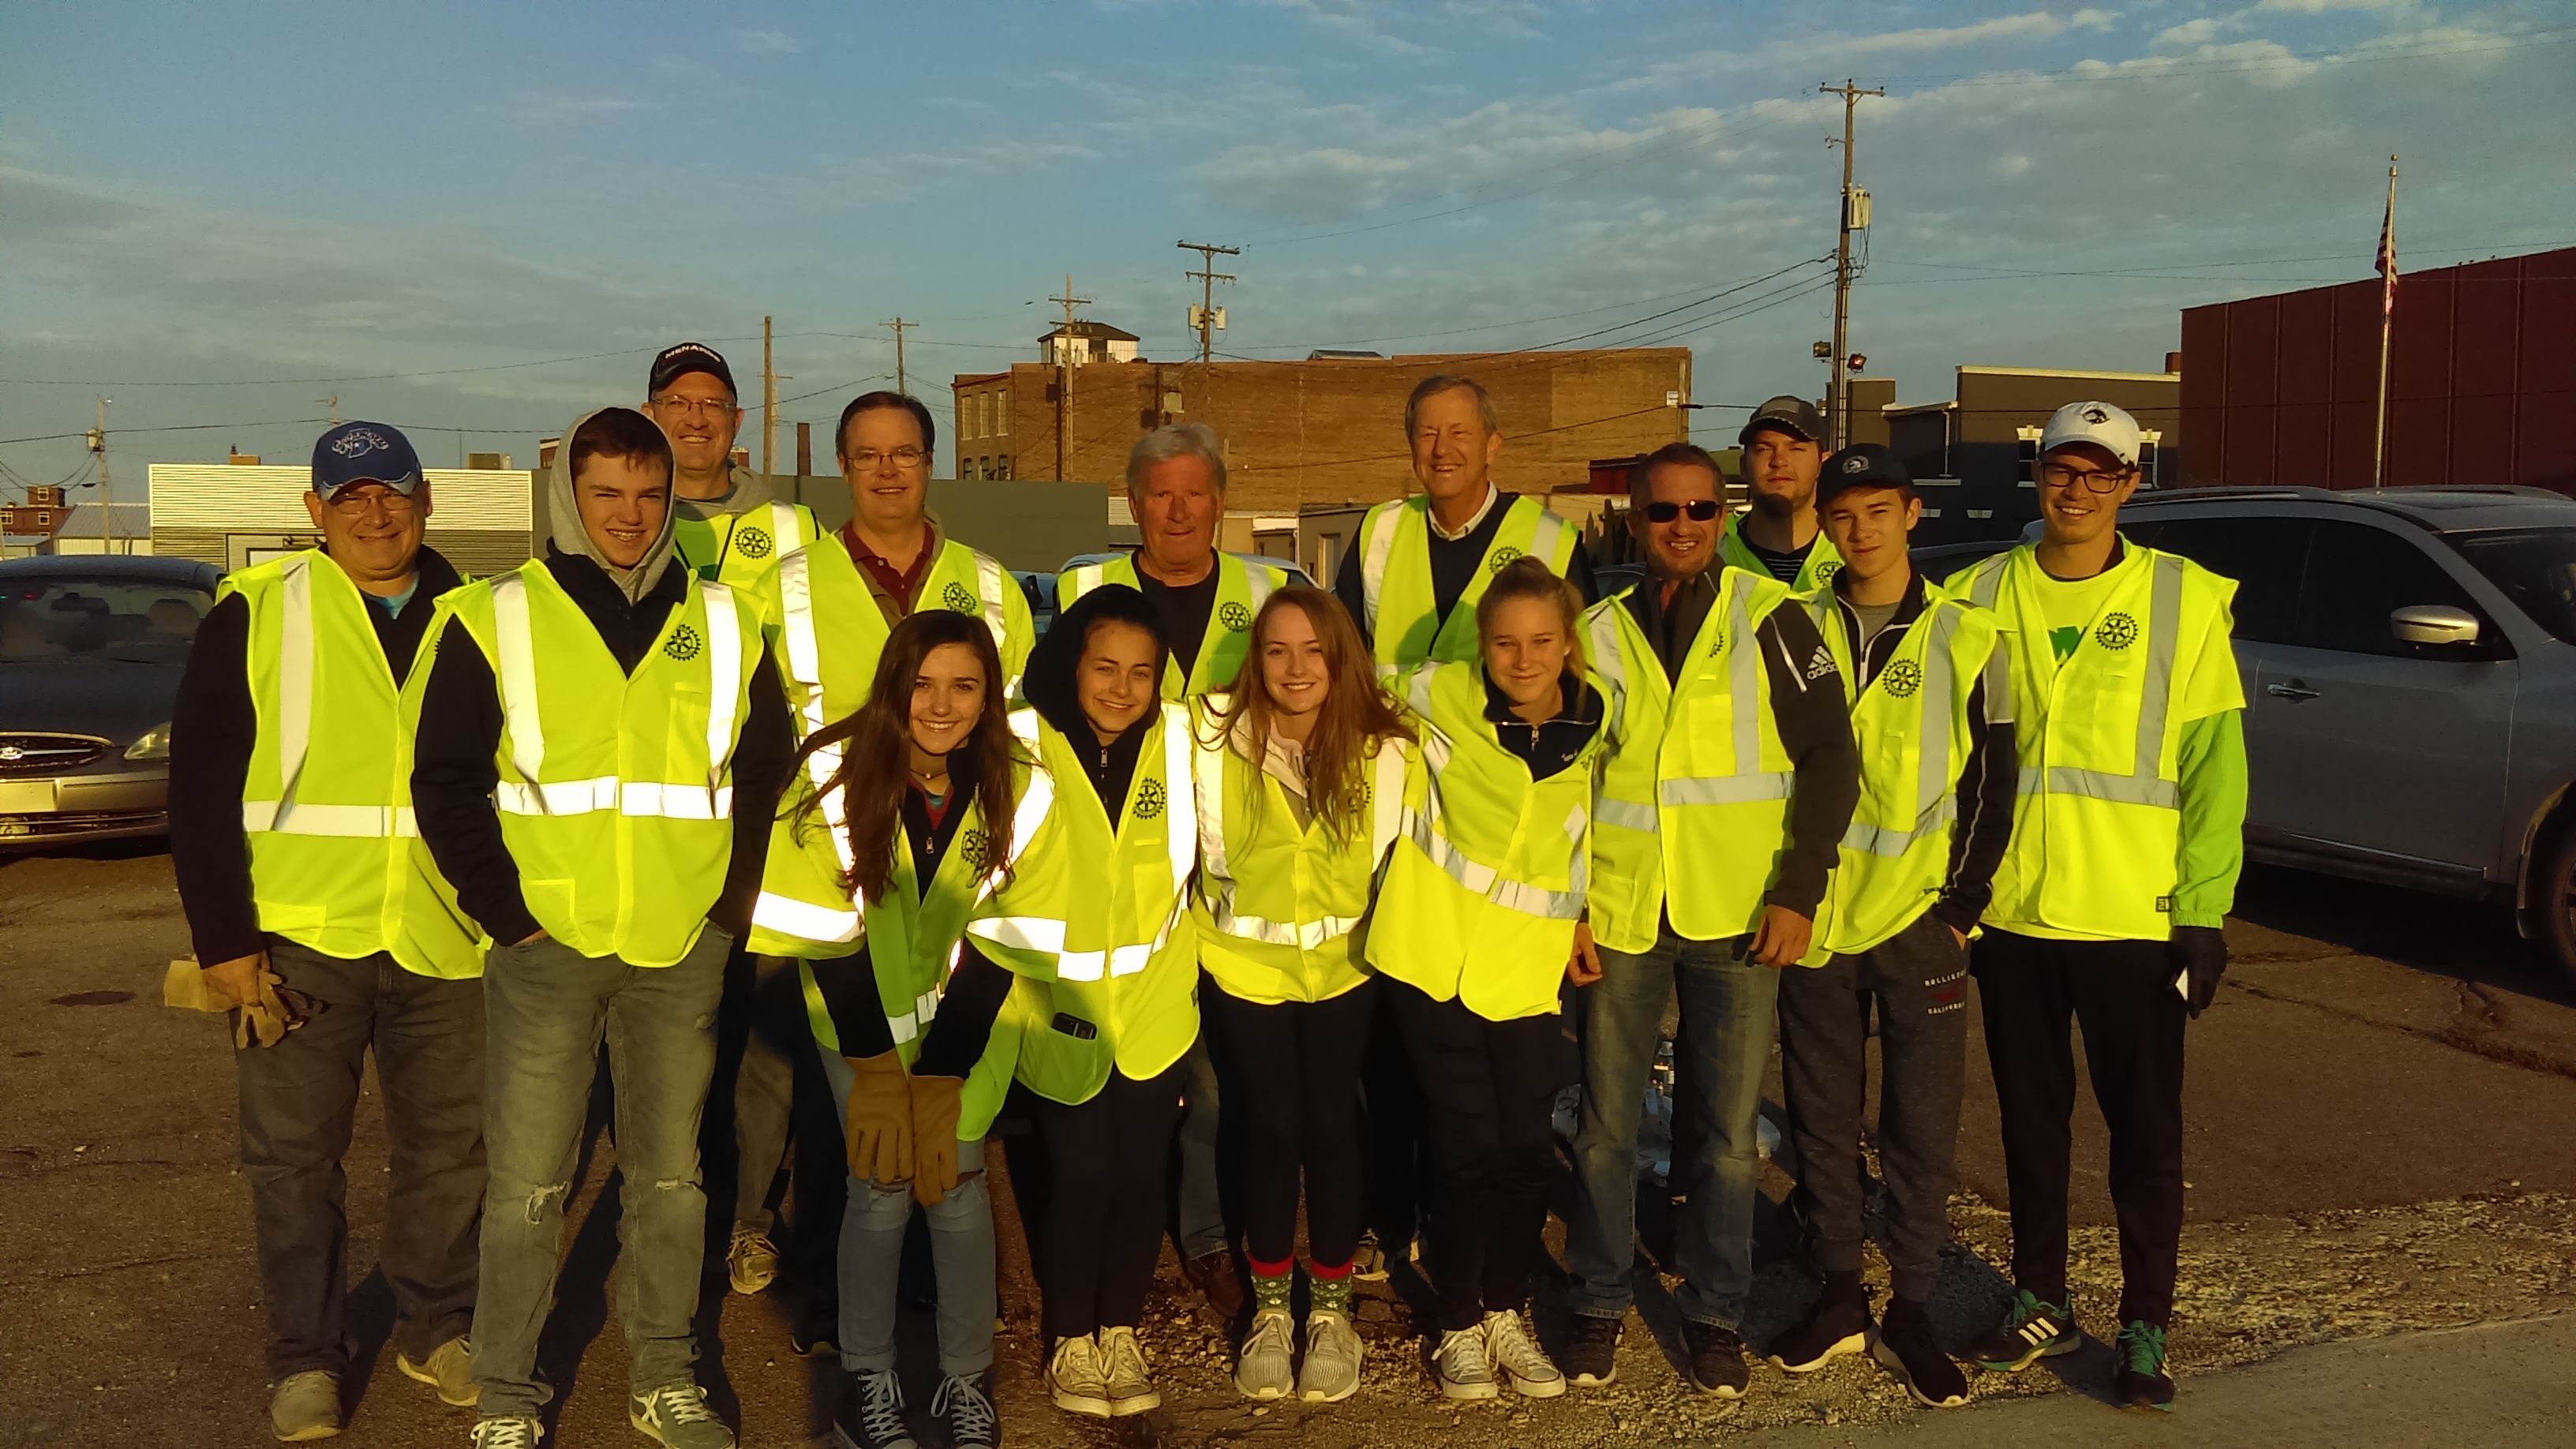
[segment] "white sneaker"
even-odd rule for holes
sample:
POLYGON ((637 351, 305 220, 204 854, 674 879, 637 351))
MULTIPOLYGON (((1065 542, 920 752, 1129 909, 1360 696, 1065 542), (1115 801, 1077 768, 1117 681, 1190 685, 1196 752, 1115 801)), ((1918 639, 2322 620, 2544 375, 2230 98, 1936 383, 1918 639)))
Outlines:
POLYGON ((1160 1395, 1153 1387, 1136 1333, 1132 1325, 1100 1328, 1097 1338, 1101 1370, 1106 1382, 1110 1415, 1121 1417, 1144 1413, 1161 1407, 1160 1395))
POLYGON ((470 1432, 471 1449, 536 1449, 545 1431, 538 1419, 522 1417, 501 1417, 477 1420, 470 1432))
POLYGON ((1047 1384, 1054 1404, 1065 1411, 1087 1416, 1110 1418, 1111 1408, 1097 1345, 1090 1335, 1060 1339, 1047 1367, 1047 1384))
POLYGON ((730 1286, 735 1294, 758 1295, 773 1282, 777 1273, 779 1257, 777 1247, 767 1235, 737 1222, 733 1229, 726 1261, 730 1286))
POLYGON ((1343 1313, 1313 1310, 1306 1319, 1306 1353, 1299 1379, 1299 1395, 1305 1402, 1339 1402, 1352 1396, 1359 1386, 1365 1349, 1350 1320, 1343 1313))
POLYGON ((1432 1367, 1437 1384, 1445 1397, 1457 1400, 1489 1400, 1499 1395, 1482 1325, 1444 1332, 1432 1354, 1432 1367))
POLYGON ((1546 1398, 1563 1395, 1567 1387, 1565 1377, 1539 1344, 1527 1308, 1515 1311, 1488 1311, 1481 1325, 1492 1362, 1510 1382, 1515 1391, 1527 1397, 1546 1398))
POLYGON ((1263 1309, 1256 1312, 1239 1352, 1235 1384, 1246 1397, 1257 1400, 1274 1400, 1288 1397, 1296 1388, 1293 1359, 1293 1331, 1291 1315, 1285 1309, 1263 1309))

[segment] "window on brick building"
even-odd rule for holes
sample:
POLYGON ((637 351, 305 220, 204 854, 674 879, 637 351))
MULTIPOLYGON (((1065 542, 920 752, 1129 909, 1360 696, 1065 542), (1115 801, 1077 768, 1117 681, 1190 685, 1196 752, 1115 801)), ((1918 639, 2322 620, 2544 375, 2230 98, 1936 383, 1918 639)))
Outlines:
POLYGON ((995 407, 992 433, 996 436, 1005 436, 1010 432, 1009 415, 1009 392, 1000 391, 993 394, 995 407))

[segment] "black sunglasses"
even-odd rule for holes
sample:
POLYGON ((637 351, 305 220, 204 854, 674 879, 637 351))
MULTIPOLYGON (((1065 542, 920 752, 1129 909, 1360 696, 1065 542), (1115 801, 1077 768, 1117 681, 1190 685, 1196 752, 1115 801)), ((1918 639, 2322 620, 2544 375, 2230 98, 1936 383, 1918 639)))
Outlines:
POLYGON ((1715 499, 1698 499, 1683 503, 1663 501, 1647 503, 1643 508, 1644 515, 1651 523, 1666 524, 1675 521, 1685 510, 1693 521, 1707 522, 1717 517, 1720 505, 1715 499))

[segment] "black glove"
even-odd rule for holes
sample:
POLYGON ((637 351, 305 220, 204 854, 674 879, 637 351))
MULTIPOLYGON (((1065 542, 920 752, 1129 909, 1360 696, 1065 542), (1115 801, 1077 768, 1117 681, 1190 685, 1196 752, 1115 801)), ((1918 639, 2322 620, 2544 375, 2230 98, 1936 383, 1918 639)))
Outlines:
POLYGON ((2184 983, 2188 1015, 2196 1019, 2213 1000, 2229 959, 2222 928, 2180 926, 2173 928, 2166 955, 2173 971, 2168 984, 2184 983))

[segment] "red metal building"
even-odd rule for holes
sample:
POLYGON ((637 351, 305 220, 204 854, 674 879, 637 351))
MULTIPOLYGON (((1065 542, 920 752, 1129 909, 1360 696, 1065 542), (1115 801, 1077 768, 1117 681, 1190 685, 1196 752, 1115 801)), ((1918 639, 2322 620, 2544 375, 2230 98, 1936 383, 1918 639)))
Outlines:
MULTIPOLYGON (((2400 275, 2395 308, 2389 379, 2387 481, 2393 486, 2456 483, 2537 485, 2576 495, 2576 247, 2400 275)), ((2181 421, 2185 486, 2301 485, 2346 488, 2371 487, 2381 325, 2379 280, 2375 279, 2188 309, 2182 319, 2181 421)))

